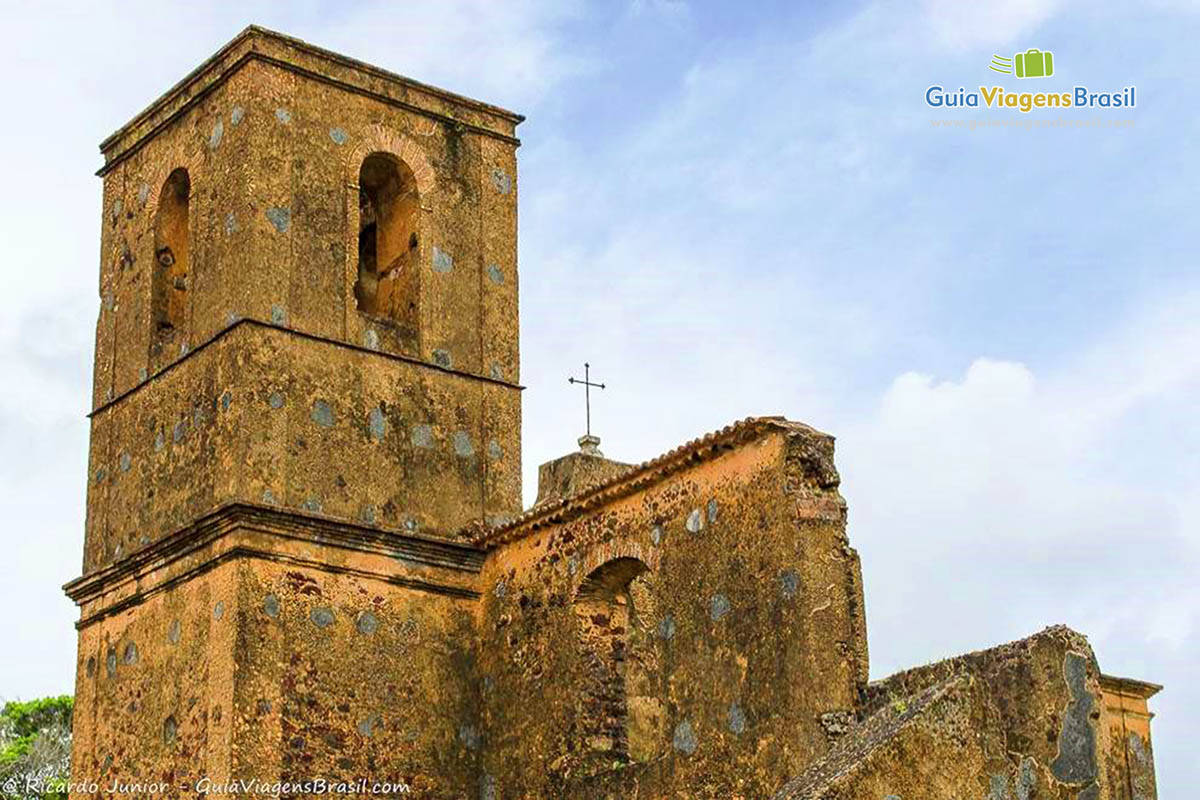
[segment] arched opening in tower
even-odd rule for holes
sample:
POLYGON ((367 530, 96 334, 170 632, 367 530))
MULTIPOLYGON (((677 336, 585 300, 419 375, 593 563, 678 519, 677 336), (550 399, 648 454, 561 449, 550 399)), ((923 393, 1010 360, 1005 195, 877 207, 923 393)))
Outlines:
POLYGON ((417 313, 420 245, 419 222, 420 204, 413 173, 402 161, 386 153, 373 153, 363 160, 359 174, 358 278, 354 290, 358 311, 386 320, 405 328, 415 328, 417 313))
POLYGON ((154 238, 155 262, 153 266, 152 291, 152 315, 157 339, 167 338, 175 331, 182 328, 185 320, 189 273, 189 216, 190 182, 186 168, 178 168, 170 173, 161 190, 155 217, 154 238))

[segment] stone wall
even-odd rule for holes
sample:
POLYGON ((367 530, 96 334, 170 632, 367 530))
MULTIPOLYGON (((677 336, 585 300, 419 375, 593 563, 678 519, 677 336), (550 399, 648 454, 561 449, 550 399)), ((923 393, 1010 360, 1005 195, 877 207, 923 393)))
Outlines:
POLYGON ((72 748, 72 770, 75 781, 91 780, 108 787, 113 780, 129 782, 159 780, 192 782, 206 776, 219 780, 229 775, 234 667, 236 567, 228 565, 186 582, 171 594, 160 594, 137 606, 80 625, 72 748))
POLYGON ((399 359, 246 321, 92 418, 85 571, 106 565, 159 540, 224 505, 237 502, 285 508, 399 531, 450 534, 474 519, 510 519, 520 508, 519 396, 509 387, 399 359))
POLYGON ((275 564, 265 567, 243 562, 240 574, 237 660, 242 668, 234 687, 234 772, 237 776, 295 781, 319 777, 351 783, 364 779, 408 786, 413 797, 456 798, 475 795, 479 751, 473 600, 389 585, 388 581, 275 564))
POLYGON ((117 560, 231 501, 271 504, 404 530, 453 532, 472 520, 501 521, 520 512, 520 418, 516 248, 516 115, 402 78, 274 33, 250 28, 102 145, 104 192, 85 571, 117 560), (359 311, 353 288, 358 278, 359 174, 363 161, 376 152, 403 162, 416 184, 416 330, 359 311), (173 190, 179 170, 187 170, 186 249, 180 245, 173 190), (153 311, 161 290, 170 294, 174 324, 164 330, 153 311), (159 250, 166 239, 173 240, 178 261, 159 250))
POLYGON ((1100 670, 1086 638, 1066 628, 1056 627, 1020 641, 909 670, 870 685, 858 712, 861 721, 838 741, 832 753, 782 788, 775 800, 830 800, 837 798, 900 797, 910 800, 943 800, 949 796, 990 800, 1110 800, 1122 796, 1101 763, 1111 744, 1103 713, 1100 670))
POLYGON ((280 36, 250 28, 197 74, 104 144, 104 207, 94 403, 97 407, 129 390, 238 319, 251 318, 516 384, 519 380, 517 304, 515 126, 521 117, 444 93, 280 36), (420 326, 416 340, 357 310, 352 290, 356 280, 360 166, 376 151, 398 158, 414 173, 419 193, 420 326), (154 224, 167 176, 182 166, 190 179, 190 261, 184 326, 164 342, 155 341, 151 312, 151 284, 157 270, 154 224))
POLYGON ((604 795, 717 797, 763 796, 827 750, 821 715, 851 709, 868 673, 858 558, 844 537, 844 509, 832 463, 832 439, 804 426, 758 419, 693 444, 574 499, 556 503, 488 536, 494 547, 483 572, 481 638, 483 780, 499 797, 604 795))
POLYGON ((302 521, 285 511, 235 506, 177 537, 73 583, 67 588, 81 608, 74 753, 77 779, 165 780, 189 784, 198 779, 280 781, 376 779, 403 783, 427 797, 462 797, 477 779, 479 750, 474 615, 482 553, 471 547, 319 520, 302 521))
POLYGON ((1150 724, 1154 715, 1148 709, 1148 699, 1161 690, 1161 686, 1132 679, 1102 675, 1103 722, 1108 734, 1103 761, 1112 800, 1156 800, 1157 792, 1150 724))
POLYGON ((425 797, 460 797, 475 787, 479 749, 474 619, 481 551, 449 539, 470 522, 502 522, 520 512, 520 414, 516 242, 516 114, 427 86, 271 32, 250 27, 100 146, 105 156, 98 321, 83 575, 66 588, 81 608, 75 758, 79 777, 311 779, 395 778, 425 797), (360 308, 358 297, 362 164, 375 155, 403 167, 405 223, 404 323, 360 308))

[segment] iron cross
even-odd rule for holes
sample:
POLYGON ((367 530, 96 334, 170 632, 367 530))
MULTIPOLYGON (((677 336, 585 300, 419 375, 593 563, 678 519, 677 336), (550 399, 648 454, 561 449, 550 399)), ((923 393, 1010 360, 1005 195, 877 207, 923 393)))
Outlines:
POLYGON ((586 433, 590 438, 590 388, 606 389, 605 383, 595 383, 590 381, 590 364, 585 362, 585 378, 581 380, 573 377, 569 377, 569 383, 574 384, 583 384, 585 389, 586 423, 586 433))

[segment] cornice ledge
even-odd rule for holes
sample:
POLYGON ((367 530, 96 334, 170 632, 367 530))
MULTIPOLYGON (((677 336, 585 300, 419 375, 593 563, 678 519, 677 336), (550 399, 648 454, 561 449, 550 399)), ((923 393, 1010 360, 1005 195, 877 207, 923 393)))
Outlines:
MULTIPOLYGON (((63 585, 63 591, 78 605, 83 605, 116 585, 162 568, 198 552, 238 529, 294 540, 387 556, 413 564, 476 574, 481 570, 486 551, 471 544, 347 522, 343 520, 295 510, 247 503, 230 503, 212 512, 108 566, 87 573, 63 585)), ((271 551, 235 547, 229 553, 217 554, 214 559, 220 560, 236 553, 269 556, 271 551)), ((461 591, 456 587, 442 587, 454 593, 461 591)), ((460 590, 474 596, 471 590, 460 590)))

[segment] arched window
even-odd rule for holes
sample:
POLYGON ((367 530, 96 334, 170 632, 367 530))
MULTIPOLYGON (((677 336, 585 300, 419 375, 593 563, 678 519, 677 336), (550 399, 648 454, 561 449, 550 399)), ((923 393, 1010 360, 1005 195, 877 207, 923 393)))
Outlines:
POLYGON ((182 327, 185 319, 189 272, 189 207, 190 183, 187 169, 177 168, 167 178, 162 188, 155 217, 154 238, 155 262, 153 266, 152 291, 152 315, 156 334, 160 337, 169 336, 173 331, 182 327))
POLYGON ((587 576, 577 591, 574 606, 580 625, 580 642, 584 673, 580 719, 583 749, 601 764, 609 764, 613 761, 650 760, 660 745, 662 722, 661 704, 652 694, 656 664, 648 642, 648 630, 653 621, 652 594, 648 587, 648 567, 637 558, 617 558, 602 565, 587 576))
POLYGON ((403 162, 388 154, 374 153, 363 160, 359 175, 359 199, 358 270, 355 292, 358 309, 364 313, 389 320, 404 327, 414 327, 416 323, 419 246, 418 226, 420 205, 413 173, 403 162))

